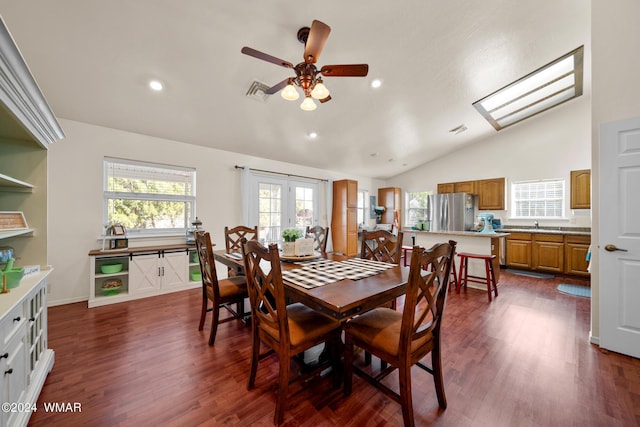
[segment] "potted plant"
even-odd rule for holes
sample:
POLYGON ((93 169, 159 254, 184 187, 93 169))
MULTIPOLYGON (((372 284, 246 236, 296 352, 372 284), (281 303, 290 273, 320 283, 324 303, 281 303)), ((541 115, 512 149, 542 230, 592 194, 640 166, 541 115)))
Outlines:
POLYGON ((303 234, 301 230, 294 228, 290 228, 283 230, 282 235, 283 240, 282 249, 282 254, 285 256, 293 256, 295 253, 295 241, 299 238, 303 237, 303 234))

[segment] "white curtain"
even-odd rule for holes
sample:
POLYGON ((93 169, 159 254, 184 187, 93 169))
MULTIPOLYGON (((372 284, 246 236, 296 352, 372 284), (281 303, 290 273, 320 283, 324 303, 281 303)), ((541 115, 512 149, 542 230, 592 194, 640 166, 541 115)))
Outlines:
POLYGON ((241 199, 242 221, 242 225, 249 226, 250 201, 250 169, 247 167, 243 167, 241 171, 241 199))
POLYGON ((323 227, 327 227, 329 223, 328 218, 328 207, 327 198, 329 181, 319 181, 319 211, 320 215, 319 220, 319 225, 323 227))

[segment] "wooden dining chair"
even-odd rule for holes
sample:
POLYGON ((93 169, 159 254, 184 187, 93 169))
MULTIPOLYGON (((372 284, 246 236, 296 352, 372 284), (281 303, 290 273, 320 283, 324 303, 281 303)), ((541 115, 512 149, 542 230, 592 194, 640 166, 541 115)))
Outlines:
POLYGON ((362 235, 361 251, 360 254, 362 259, 370 259, 399 265, 402 255, 402 249, 403 233, 400 232, 396 235, 386 230, 379 230, 369 231, 363 230, 362 235))
POLYGON ((209 340, 209 345, 214 345, 218 325, 236 319, 242 319, 250 314, 244 312, 244 301, 248 296, 246 281, 245 277, 241 276, 218 280, 210 236, 209 232, 201 231, 195 231, 195 235, 196 247, 199 261, 202 280, 202 294, 203 298, 200 322, 198 330, 203 330, 206 314, 208 311, 212 311, 213 315, 209 340), (220 320, 220 307, 227 309, 233 316, 220 320), (236 311, 231 308, 231 304, 236 304, 236 311), (210 300, 212 304, 212 308, 208 308, 210 300))
POLYGON ((324 315, 300 303, 286 305, 280 261, 277 245, 272 243, 268 249, 256 241, 244 241, 242 246, 252 314, 252 342, 251 365, 247 388, 254 389, 258 362, 274 352, 278 354, 279 362, 279 378, 274 422, 277 426, 283 422, 290 381, 294 379, 303 381, 320 372, 329 363, 333 365, 334 386, 339 386, 340 380, 337 363, 337 350, 341 335, 341 326, 339 321, 324 315), (328 344, 330 357, 327 363, 319 363, 313 371, 301 370, 292 378, 291 361, 300 361, 295 356, 323 342, 328 344), (261 343, 265 344, 270 350, 261 353, 261 343))
MULTIPOLYGON (((242 253, 241 244, 242 237, 248 240, 258 240, 258 227, 254 226, 253 228, 241 225, 231 228, 225 226, 224 232, 225 234, 225 247, 226 253, 242 253)), ((236 271, 230 267, 228 269, 228 276, 231 277, 238 275, 236 271)))
POLYGON ((447 405, 444 387, 441 356, 441 324, 446 301, 451 264, 455 251, 456 241, 449 242, 435 245, 429 250, 417 247, 413 249, 404 307, 402 312, 386 308, 376 308, 352 319, 344 324, 345 340, 345 355, 344 394, 349 395, 352 390, 352 377, 354 369, 377 387, 401 404, 405 426, 414 426, 411 383, 411 366, 416 365, 433 375, 439 406, 444 409, 447 405), (374 377, 353 366, 354 345, 360 347, 387 362, 389 366, 374 377), (397 368, 399 373, 399 395, 380 381, 397 368), (431 352, 432 363, 430 368, 419 361, 431 352), (429 274, 424 271, 423 266, 428 266, 429 274))
POLYGON ((326 253, 326 249, 328 240, 329 231, 329 227, 324 227, 317 225, 315 226, 307 226, 306 231, 306 238, 314 238, 314 250, 323 254, 326 253))

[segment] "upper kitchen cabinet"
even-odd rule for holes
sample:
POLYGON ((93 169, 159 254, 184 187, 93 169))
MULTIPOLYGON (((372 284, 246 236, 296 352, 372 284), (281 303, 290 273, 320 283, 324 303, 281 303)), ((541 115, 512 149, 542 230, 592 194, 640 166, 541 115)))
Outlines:
POLYGON ((64 137, 63 132, 36 83, 2 19, 0 18, 0 207, 0 211, 23 213, 28 227, 25 232, 0 230, 1 246, 9 246, 13 247, 21 265, 35 264, 40 265, 47 265, 46 247, 47 223, 47 150, 50 144, 64 137), (24 233, 28 237, 17 237, 24 233))
POLYGON ((489 179, 438 184, 437 188, 438 194, 453 193, 469 193, 478 195, 478 210, 505 210, 505 177, 489 179))
POLYGON ((493 179, 488 179, 476 181, 478 193, 478 210, 505 210, 505 178, 495 178, 493 179))
POLYGON ((591 207, 590 198, 591 188, 591 172, 589 168, 585 170, 570 171, 571 192, 570 197, 570 209, 590 209, 591 207))
POLYGON ((457 193, 464 193, 477 194, 477 190, 476 181, 461 181, 463 182, 444 183, 438 184, 437 190, 438 194, 457 193))
POLYGON ((378 205, 386 207, 382 216, 381 223, 388 224, 393 224, 397 221, 397 230, 401 229, 401 188, 389 187, 387 188, 382 188, 378 189, 378 205))

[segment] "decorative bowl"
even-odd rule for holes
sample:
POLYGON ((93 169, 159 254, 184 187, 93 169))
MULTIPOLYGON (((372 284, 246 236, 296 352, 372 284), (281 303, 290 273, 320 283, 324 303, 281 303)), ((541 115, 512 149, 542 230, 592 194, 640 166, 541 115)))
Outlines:
POLYGON ((100 269, 103 274, 112 274, 120 272, 123 268, 123 264, 121 263, 114 263, 110 264, 104 264, 100 266, 100 269))
POLYGON ((102 285, 101 289, 106 296, 110 296, 118 294, 120 290, 122 287, 122 281, 119 279, 108 279, 110 280, 105 280, 102 285))

